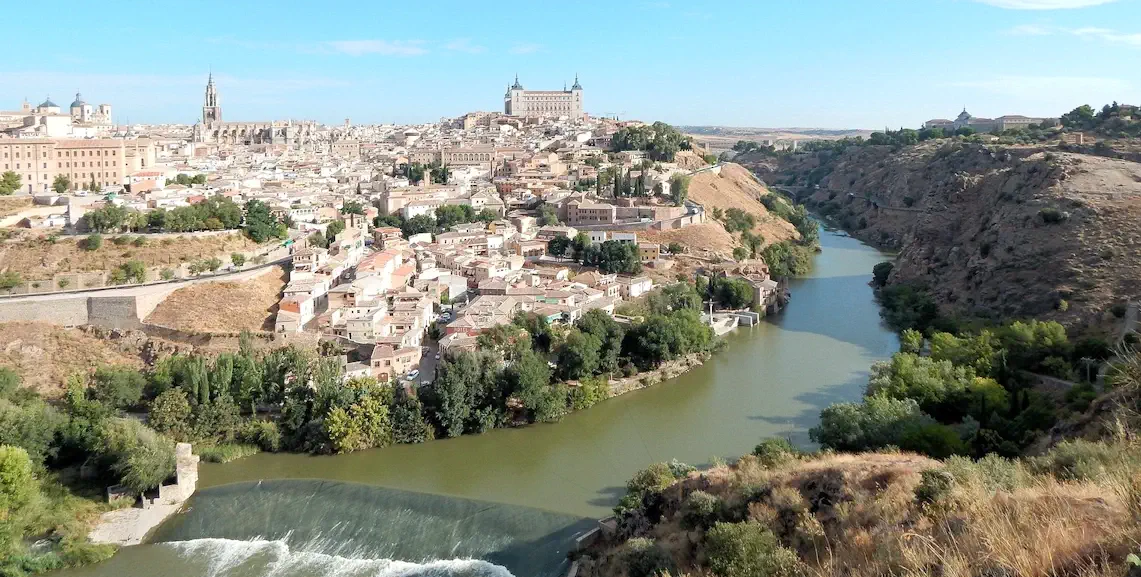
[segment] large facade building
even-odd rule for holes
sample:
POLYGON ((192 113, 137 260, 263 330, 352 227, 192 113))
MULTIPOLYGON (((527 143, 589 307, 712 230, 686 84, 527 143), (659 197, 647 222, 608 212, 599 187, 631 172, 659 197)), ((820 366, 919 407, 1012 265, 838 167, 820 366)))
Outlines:
POLYGON ((965 108, 955 120, 943 119, 933 119, 924 123, 923 128, 941 128, 946 132, 952 132, 964 128, 969 128, 975 132, 982 133, 1002 132, 1008 130, 1027 129, 1031 124, 1049 126, 1057 124, 1058 120, 1054 118, 1036 118, 1019 115, 1008 115, 992 119, 988 118, 973 117, 965 108))
POLYGON ((290 121, 252 122, 231 122, 223 121, 222 110, 217 89, 211 74, 207 83, 201 117, 201 121, 194 126, 194 141, 202 143, 255 145, 260 144, 269 145, 273 144, 288 145, 298 144, 308 141, 316 130, 316 123, 311 121, 296 122, 290 121))
POLYGON ((0 172, 12 171, 21 177, 21 188, 31 194, 40 194, 50 191, 55 178, 60 174, 70 178, 72 189, 81 188, 93 181, 104 187, 122 185, 129 174, 154 166, 156 159, 155 145, 148 139, 50 139, 21 138, 17 139, 0 139, 0 172))
POLYGON ((504 97, 504 112, 508 115, 525 118, 550 118, 567 117, 573 119, 583 119, 583 89, 576 74, 575 82, 569 90, 555 91, 543 91, 525 90, 516 76, 514 84, 509 87, 504 97))

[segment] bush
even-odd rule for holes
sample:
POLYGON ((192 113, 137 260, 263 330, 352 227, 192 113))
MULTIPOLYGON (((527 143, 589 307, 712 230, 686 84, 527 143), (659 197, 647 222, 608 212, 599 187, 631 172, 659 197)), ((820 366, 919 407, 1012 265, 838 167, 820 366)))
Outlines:
POLYGON ((87 251, 94 251, 102 247, 103 239, 99 233, 92 233, 83 240, 80 247, 87 251))
POLYGON ((142 247, 146 245, 146 238, 142 236, 136 236, 133 240, 131 244, 136 247, 142 247))
POLYGON ((174 387, 159 394, 151 403, 148 418, 148 424, 158 432, 167 435, 176 440, 184 441, 190 439, 191 430, 190 425, 191 407, 186 394, 182 388, 174 387))
POLYGON ((945 464, 946 470, 960 483, 975 482, 989 491, 1012 491, 1025 483, 1026 474, 1019 462, 991 453, 976 461, 960 456, 954 456, 948 459, 945 464))
POLYGON ((707 529, 720 519, 723 506, 721 499, 706 492, 698 490, 690 494, 682 504, 680 524, 685 530, 707 529))
POLYGON ((944 459, 954 455, 962 455, 968 453, 968 448, 955 430, 949 426, 937 423, 932 423, 910 427, 899 439, 898 445, 901 449, 912 451, 938 459, 944 459))
POLYGON ((113 408, 124 410, 137 405, 141 399, 146 382, 145 377, 138 371, 129 367, 119 366, 104 366, 98 368, 94 374, 92 388, 94 398, 113 408))
POLYGON ((1068 218, 1068 214, 1058 210, 1058 209, 1051 207, 1047 207, 1040 210, 1038 214, 1044 223, 1049 224, 1055 224, 1063 222, 1068 218))
POLYGON ((263 451, 270 452, 276 452, 280 450, 281 444, 281 434, 276 423, 272 421, 256 420, 252 420, 247 422, 241 427, 237 436, 239 441, 244 444, 255 445, 263 451))
POLYGON ((887 261, 876 264, 873 268, 873 285, 876 287, 882 287, 886 285, 888 278, 894 267, 894 263, 888 261, 887 261))
POLYGON ((121 235, 113 238, 112 243, 117 246, 124 246, 130 243, 132 239, 128 236, 121 235))
POLYGON ((231 254, 231 260, 232 264, 236 267, 240 267, 244 265, 246 261, 246 258, 244 254, 236 252, 231 254))
POLYGON ((1067 440, 1060 443, 1044 455, 1031 458, 1028 462, 1031 471, 1040 474, 1049 474, 1062 481, 1085 481, 1094 480, 1100 476, 1108 466, 1118 458, 1115 450, 1107 445, 1083 440, 1067 440))
POLYGON ((629 577, 659 577, 663 574, 673 571, 674 567, 673 561, 668 554, 657 545, 653 540, 644 538, 637 538, 628 540, 623 557, 629 577))
POLYGON ((174 473, 175 467, 174 443, 138 422, 131 419, 113 419, 105 425, 101 435, 102 439, 103 456, 108 462, 110 470, 118 476, 122 484, 131 490, 140 493, 157 487, 174 473))
POLYGON ((160 278, 163 280, 171 280, 176 276, 173 270, 169 268, 163 268, 160 272, 160 278))
POLYGON ((227 463, 238 459, 260 453, 260 449, 257 445, 224 443, 216 445, 203 445, 197 448, 198 453, 203 461, 217 463, 227 463))
POLYGON ((836 403, 821 411, 820 425, 810 430, 810 438, 824 448, 842 451, 861 451, 900 445, 900 439, 909 429, 934 422, 930 417, 922 413, 916 401, 912 399, 896 399, 879 396, 865 398, 864 403, 836 403))
POLYGON ((798 451, 793 447, 789 440, 782 438, 769 438, 764 440, 755 447, 752 454, 758 458, 758 462, 763 466, 767 468, 775 467, 794 459, 798 455, 798 451))
POLYGON ((661 491, 673 483, 676 478, 672 471, 667 463, 656 463, 644 469, 637 472, 627 483, 627 489, 628 493, 642 494, 661 491))
POLYGON ((718 522, 706 535, 706 553, 709 566, 713 573, 721 577, 790 577, 804 573, 804 567, 794 552, 781 546, 776 537, 768 530, 757 522, 729 523, 718 522))
POLYGON ((929 469, 921 472, 921 479, 915 490, 915 501, 921 505, 933 504, 943 500, 949 493, 955 482, 955 477, 948 471, 941 469, 929 469))

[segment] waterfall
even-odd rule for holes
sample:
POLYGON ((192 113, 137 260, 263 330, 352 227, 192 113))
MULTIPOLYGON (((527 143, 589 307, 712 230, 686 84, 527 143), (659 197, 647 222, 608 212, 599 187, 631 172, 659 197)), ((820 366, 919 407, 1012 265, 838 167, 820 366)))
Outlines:
POLYGON ((429 560, 419 563, 396 560, 341 556, 309 551, 303 546, 291 547, 287 539, 268 540, 257 538, 246 540, 205 538, 186 541, 164 543, 160 546, 173 549, 189 564, 201 569, 203 577, 306 577, 315 575, 340 577, 514 577, 506 568, 478 559, 429 560))

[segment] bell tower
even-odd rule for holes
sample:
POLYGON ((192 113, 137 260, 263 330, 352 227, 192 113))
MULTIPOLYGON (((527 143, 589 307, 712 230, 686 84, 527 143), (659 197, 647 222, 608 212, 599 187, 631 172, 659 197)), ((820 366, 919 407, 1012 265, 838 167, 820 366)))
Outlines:
POLYGON ((202 124, 208 127, 212 127, 221 122, 222 118, 222 110, 218 103, 217 91, 211 73, 206 87, 204 103, 202 110, 202 124))

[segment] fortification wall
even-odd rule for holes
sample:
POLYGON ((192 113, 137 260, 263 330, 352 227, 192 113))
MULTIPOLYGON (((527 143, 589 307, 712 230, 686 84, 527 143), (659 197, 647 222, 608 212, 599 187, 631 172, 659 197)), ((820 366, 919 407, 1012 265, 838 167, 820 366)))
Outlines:
POLYGON ((10 300, 0 301, 0 322, 25 321, 41 321, 66 326, 75 326, 87 324, 88 318, 88 297, 78 297, 48 300, 10 300))

